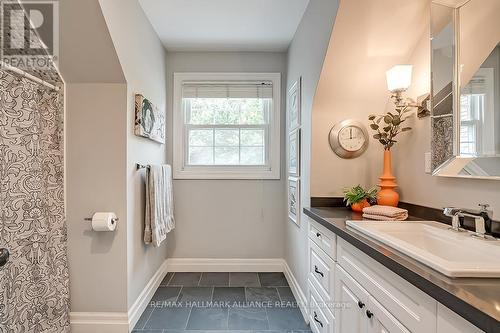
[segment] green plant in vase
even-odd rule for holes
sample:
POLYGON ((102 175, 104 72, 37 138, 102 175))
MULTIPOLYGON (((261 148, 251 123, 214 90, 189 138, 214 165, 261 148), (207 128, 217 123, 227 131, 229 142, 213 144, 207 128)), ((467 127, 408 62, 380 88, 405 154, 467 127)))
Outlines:
POLYGON ((376 200, 377 188, 372 188, 366 191, 362 186, 358 185, 350 188, 343 188, 344 198, 344 202, 346 202, 346 206, 350 206, 353 211, 358 212, 362 212, 363 208, 368 207, 376 200))
POLYGON ((397 206, 399 202, 399 194, 394 190, 397 186, 396 179, 392 173, 391 149, 397 141, 394 139, 401 133, 410 131, 411 127, 403 126, 410 115, 412 107, 403 101, 400 94, 396 92, 392 96, 395 102, 395 111, 380 115, 370 115, 368 119, 372 122, 369 127, 377 133, 372 136, 384 146, 384 160, 383 173, 380 179, 379 185, 381 189, 377 195, 377 203, 380 205, 397 206))

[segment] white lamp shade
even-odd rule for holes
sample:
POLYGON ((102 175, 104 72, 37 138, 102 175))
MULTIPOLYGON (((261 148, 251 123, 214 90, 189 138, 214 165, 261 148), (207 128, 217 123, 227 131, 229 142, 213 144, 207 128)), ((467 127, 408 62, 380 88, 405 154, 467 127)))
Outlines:
POLYGON ((408 89, 411 84, 412 70, 412 65, 396 65, 386 72, 387 85, 389 91, 400 90, 404 90, 408 89))

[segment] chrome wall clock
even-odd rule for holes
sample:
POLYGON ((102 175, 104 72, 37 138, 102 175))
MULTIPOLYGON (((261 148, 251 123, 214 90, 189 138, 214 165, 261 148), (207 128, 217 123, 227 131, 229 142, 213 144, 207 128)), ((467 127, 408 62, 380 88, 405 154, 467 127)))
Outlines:
POLYGON ((329 142, 331 147, 335 154, 342 158, 349 159, 354 158, 359 156, 367 149, 369 140, 366 128, 361 122, 348 119, 334 125, 329 134, 329 142))

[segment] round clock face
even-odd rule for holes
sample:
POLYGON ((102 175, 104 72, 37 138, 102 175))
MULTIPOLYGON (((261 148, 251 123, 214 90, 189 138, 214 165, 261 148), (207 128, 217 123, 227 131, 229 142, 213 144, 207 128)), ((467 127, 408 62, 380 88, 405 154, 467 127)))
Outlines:
POLYGON ((363 132, 359 127, 355 126, 346 126, 339 131, 338 138, 340 146, 347 151, 351 152, 355 152, 361 149, 365 143, 366 138, 363 132))

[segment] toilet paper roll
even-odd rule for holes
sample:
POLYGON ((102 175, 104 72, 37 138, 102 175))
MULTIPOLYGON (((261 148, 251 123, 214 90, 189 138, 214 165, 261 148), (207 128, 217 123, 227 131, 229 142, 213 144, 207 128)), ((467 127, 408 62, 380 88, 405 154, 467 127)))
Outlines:
POLYGON ((95 231, 113 231, 116 229, 117 219, 115 213, 111 212, 97 212, 93 215, 92 220, 92 229, 95 231))

